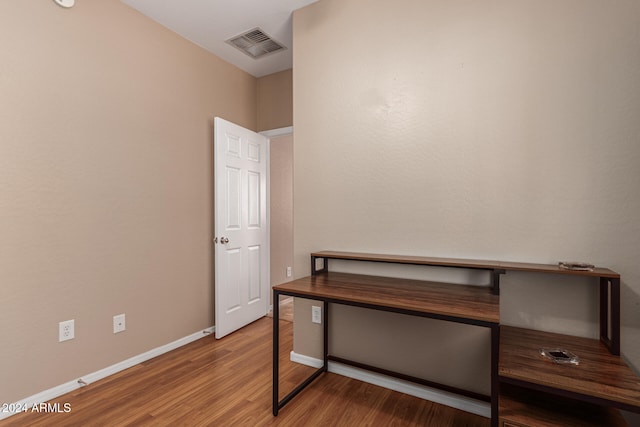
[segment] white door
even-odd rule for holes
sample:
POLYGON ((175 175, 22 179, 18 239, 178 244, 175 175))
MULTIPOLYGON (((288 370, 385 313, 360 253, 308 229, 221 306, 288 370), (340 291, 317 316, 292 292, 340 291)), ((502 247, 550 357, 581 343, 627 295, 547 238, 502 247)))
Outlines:
POLYGON ((220 338, 266 315, 269 302, 269 258, 267 200, 267 188, 268 138, 217 117, 214 122, 215 212, 215 336, 220 338))

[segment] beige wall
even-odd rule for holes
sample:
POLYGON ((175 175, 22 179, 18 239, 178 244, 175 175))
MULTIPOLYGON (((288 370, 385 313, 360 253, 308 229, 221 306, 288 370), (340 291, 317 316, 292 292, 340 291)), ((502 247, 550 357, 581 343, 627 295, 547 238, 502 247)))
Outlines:
POLYGON ((0 402, 11 402, 74 379, 212 325, 212 119, 217 115, 254 130, 256 126, 256 79, 192 44, 117 1, 79 1, 73 9, 63 9, 51 1, 0 1, 0 202, 0 324, 2 340, 0 355, 0 402), (75 319, 75 340, 58 344, 58 321, 75 319), (126 312, 127 332, 112 334, 112 316, 126 312))
MULTIPOLYGON (((293 267, 293 135, 270 138, 270 246, 271 285, 282 283, 292 279, 286 276, 286 267, 293 267)), ((259 132, 292 126, 293 122, 292 111, 292 69, 257 78, 257 121, 259 132)))
POLYGON ((292 126, 293 122, 293 116, 292 79, 293 71, 289 69, 269 75, 261 77, 257 79, 257 127, 258 131, 262 131, 275 129, 292 126))
POLYGON ((286 276, 286 267, 293 267, 293 135, 270 138, 270 246, 271 286, 292 280, 286 276))
MULTIPOLYGON (((554 2, 493 0, 485 3, 468 0, 442 1, 322 0, 294 14, 294 162, 295 272, 298 277, 309 274, 309 252, 326 249, 555 263, 561 260, 584 260, 616 270, 622 274, 623 354, 640 368, 640 197, 640 124, 639 49, 640 3, 627 1, 569 0, 554 2)), ((342 325, 332 343, 335 353, 365 357, 384 365, 404 366, 435 379, 464 383, 464 375, 449 380, 449 372, 465 369, 472 387, 488 388, 487 341, 482 330, 447 331, 449 327, 409 328, 409 321, 368 313, 364 321, 359 310, 342 308, 334 316, 342 325), (400 361, 390 354, 389 347, 416 349, 412 359, 400 361), (471 351, 471 355, 453 365, 446 357, 446 351, 471 351)), ((503 323, 595 336, 597 297, 594 282, 578 282, 546 276, 510 273, 503 278, 502 317, 503 323)), ((312 335, 313 330, 298 325, 297 334, 312 335)), ((436 272, 420 273, 427 278, 436 272)))

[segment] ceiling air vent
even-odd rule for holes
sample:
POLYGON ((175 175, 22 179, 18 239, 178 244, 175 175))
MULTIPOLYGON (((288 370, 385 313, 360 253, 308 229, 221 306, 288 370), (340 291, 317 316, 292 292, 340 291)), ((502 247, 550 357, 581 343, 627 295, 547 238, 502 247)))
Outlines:
POLYGON ((251 57, 257 59, 266 55, 287 49, 286 47, 274 40, 259 28, 255 28, 242 34, 233 37, 225 41, 251 57))

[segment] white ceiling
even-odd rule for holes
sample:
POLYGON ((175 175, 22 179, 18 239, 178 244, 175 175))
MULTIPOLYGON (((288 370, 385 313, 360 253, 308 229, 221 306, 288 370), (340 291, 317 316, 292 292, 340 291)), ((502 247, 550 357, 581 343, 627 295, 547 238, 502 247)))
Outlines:
POLYGON ((259 77, 287 69, 292 68, 292 12, 318 0, 120 0, 124 3, 187 39, 253 75, 259 77), (269 36, 288 48, 255 60, 226 43, 227 39, 251 29, 259 27, 269 36))

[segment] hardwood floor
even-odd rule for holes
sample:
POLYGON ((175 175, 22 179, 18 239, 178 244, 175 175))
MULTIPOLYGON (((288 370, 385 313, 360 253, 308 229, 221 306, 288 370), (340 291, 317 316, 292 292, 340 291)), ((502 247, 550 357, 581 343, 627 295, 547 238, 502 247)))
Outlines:
MULTIPOLYGON (((164 426, 320 426, 423 426, 488 427, 490 423, 488 419, 410 396, 330 373, 324 374, 281 410, 278 417, 273 417, 271 411, 271 393, 272 357, 271 344, 272 318, 264 318, 218 341, 209 336, 60 397, 51 403, 59 403, 61 412, 68 403, 71 412, 63 413, 47 413, 27 412, 16 415, 0 422, 0 427, 17 426, 123 426, 143 425, 164 426)), ((282 397, 309 374, 312 369, 289 361, 289 353, 292 348, 292 322, 281 320, 281 385, 282 397)))

